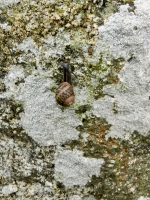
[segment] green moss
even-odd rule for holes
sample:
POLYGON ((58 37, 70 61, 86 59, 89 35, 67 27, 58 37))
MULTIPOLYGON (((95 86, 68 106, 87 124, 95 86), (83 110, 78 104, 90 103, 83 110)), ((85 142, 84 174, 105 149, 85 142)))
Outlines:
POLYGON ((53 84, 50 88, 51 93, 52 92, 55 92, 56 90, 56 86, 53 86, 53 84))
POLYGON ((118 78, 118 74, 122 68, 124 63, 123 60, 124 59, 116 59, 118 60, 113 59, 111 60, 111 64, 105 64, 102 57, 98 63, 91 65, 91 63, 88 67, 88 69, 86 79, 86 84, 89 85, 89 89, 90 95, 96 99, 100 98, 104 96, 103 92, 103 88, 105 85, 112 84, 117 84, 119 80, 118 78), (92 82, 90 81, 93 80, 92 82), (101 78, 102 77, 104 78, 101 78))
POLYGON ((87 104, 88 105, 83 105, 79 106, 77 110, 76 111, 77 114, 84 113, 87 111, 89 111, 91 108, 91 106, 87 104))
MULTIPOLYGON (((98 2, 94 4, 93 1, 75 1, 71 2, 67 0, 63 2, 64 7, 60 9, 61 2, 43 1, 30 1, 22 1, 18 4, 2 9, 1 18, 1 23, 5 22, 12 27, 7 32, 0 27, 0 49, 1 53, 0 62, 0 68, 2 72, 1 78, 3 78, 11 65, 21 65, 24 67, 25 75, 29 77, 36 68, 36 61, 34 57, 24 57, 24 62, 19 63, 18 58, 24 53, 17 50, 12 50, 16 43, 21 43, 26 37, 32 37, 36 44, 41 47, 43 45, 43 41, 48 35, 52 35, 57 40, 57 33, 65 34, 66 32, 70 34, 70 40, 64 48, 63 56, 57 55, 54 57, 45 58, 44 49, 41 54, 39 60, 43 70, 51 72, 50 76, 56 84, 51 86, 50 90, 55 93, 57 85, 62 81, 63 74, 59 66, 59 61, 67 62, 71 63, 72 72, 77 72, 76 76, 73 75, 73 85, 81 89, 86 87, 90 95, 87 101, 84 105, 73 105, 73 109, 75 109, 77 114, 84 124, 76 128, 80 133, 80 137, 78 141, 73 141, 65 144, 73 149, 76 148, 84 152, 84 156, 98 158, 103 158, 105 162, 98 177, 93 176, 91 181, 86 187, 88 192, 94 195, 97 200, 103 199, 108 200, 116 199, 117 200, 130 200, 137 199, 141 196, 150 196, 150 190, 149 186, 150 178, 149 165, 150 145, 150 138, 141 136, 135 131, 129 141, 124 141, 120 139, 110 139, 106 140, 105 136, 111 127, 105 119, 97 118, 89 114, 91 108, 90 103, 95 99, 103 98, 103 87, 109 84, 116 84, 119 82, 118 75, 124 64, 124 59, 116 59, 110 58, 109 52, 104 52, 98 55, 96 59, 94 57, 94 49, 96 42, 97 32, 93 33, 93 24, 102 25, 105 19, 107 19, 112 13, 116 12, 121 4, 129 3, 134 9, 133 0, 106 1, 106 7, 99 8, 98 2), (72 23, 77 14, 81 14, 81 22, 75 26, 72 23), (52 18, 52 13, 59 15, 61 19, 52 18), (82 134, 89 134, 87 140, 83 140, 82 134), (96 61, 89 62, 90 58, 96 61), (65 27, 69 23, 71 27, 65 27), (88 32, 87 28, 92 29, 88 32), (63 15, 66 11, 67 15, 63 15)), ((1 100, 1 105, 3 104, 2 114, 9 107, 11 112, 2 116, 5 123, 1 128, 1 132, 9 137, 23 139, 26 144, 31 138, 25 135, 21 127, 15 128, 10 127, 14 119, 20 119, 19 114, 22 110, 22 102, 5 101, 1 100)), ((59 183, 56 187, 61 188, 60 193, 67 193, 59 183)), ((120 89, 125 90, 125 86, 122 85, 120 89)), ((69 109, 61 107, 62 110, 69 109)), ((114 108, 114 113, 118 112, 114 108)), ((34 177, 38 174, 33 173, 34 177)), ((50 154, 48 151, 48 158, 50 154)))
POLYGON ((79 141, 67 143, 72 149, 76 148, 84 152, 85 157, 103 158, 105 162, 98 177, 93 176, 91 181, 86 186, 87 190, 92 188, 92 193, 97 200, 101 199, 110 200, 113 198, 117 200, 123 200, 121 199, 129 200, 136 199, 140 196, 145 196, 145 193, 149 198, 150 194, 149 182, 150 172, 149 170, 150 166, 149 160, 150 150, 150 140, 149 136, 146 137, 138 134, 138 132, 134 132, 131 137, 128 141, 120 139, 110 138, 108 140, 104 139, 107 132, 111 126, 103 119, 99 118, 95 118, 91 116, 90 119, 86 118, 83 123, 83 125, 76 128, 80 131, 81 135, 79 141), (89 134, 86 143, 82 138, 82 133, 86 133, 85 132, 89 134))
MULTIPOLYGON (((60 2, 54 4, 43 0, 44 1, 38 2, 33 2, 23 1, 18 4, 13 5, 9 8, 9 12, 12 15, 8 15, 7 9, 3 9, 2 18, 3 16, 11 27, 11 29, 8 33, 4 33, 5 41, 2 45, 2 50, 7 49, 4 47, 12 46, 14 42, 19 43, 26 38, 31 36, 38 46, 42 45, 44 39, 49 35, 55 35, 57 41, 57 32, 59 32, 59 28, 64 27, 67 23, 71 23, 75 18, 77 14, 81 14, 81 23, 75 27, 71 25, 70 29, 66 28, 68 30, 68 34, 71 29, 70 39, 70 43, 66 47, 64 51, 64 61, 70 60, 74 69, 79 71, 85 75, 76 80, 72 79, 75 86, 82 87, 87 86, 90 94, 89 102, 93 97, 97 99, 103 96, 102 88, 107 84, 116 83, 118 80, 117 75, 114 73, 119 73, 119 69, 117 72, 116 70, 119 64, 119 60, 113 62, 112 66, 107 65, 103 60, 103 55, 99 55, 99 61, 94 63, 90 64, 85 56, 85 52, 86 53, 90 54, 86 56, 93 56, 93 51, 96 40, 92 43, 93 36, 85 29, 89 26, 91 28, 93 23, 97 23, 97 21, 103 21, 107 17, 102 14, 105 9, 111 5, 109 1, 105 8, 101 8, 101 15, 98 15, 99 11, 99 6, 95 3, 93 8, 90 1, 88 5, 84 1, 72 2, 71 5, 69 1, 64 1, 64 7, 60 7, 60 2), (57 21, 54 16, 54 19, 51 13, 61 16, 61 20, 57 21), (63 15, 63 11, 68 13, 70 8, 72 9, 72 13, 67 15, 63 15), (75 61, 79 59, 83 63, 80 65, 75 61), (92 21, 97 18, 96 22, 92 21), (85 66, 87 69, 85 72, 85 66), (105 78, 100 78, 102 76, 105 78), (107 73, 107 76, 104 74, 107 73)), ((2 65, 7 69, 12 64, 17 64, 18 53, 21 54, 22 52, 13 51, 9 53, 10 55, 10 59, 3 54, 3 58, 2 65)), ((27 56, 24 61, 26 63, 20 63, 24 66, 26 75, 29 76, 36 67, 36 62, 34 57, 29 59, 27 56)), ((44 69, 47 69, 47 65, 48 60, 45 59, 45 55, 43 53, 40 57, 39 63, 40 62, 44 69)), ((57 74, 55 73, 53 77, 56 83, 60 83, 62 79, 61 73, 57 69, 57 74)), ((55 58, 51 58, 51 61, 57 63, 59 56, 55 58)), ((51 66, 55 71, 55 65, 51 66)))

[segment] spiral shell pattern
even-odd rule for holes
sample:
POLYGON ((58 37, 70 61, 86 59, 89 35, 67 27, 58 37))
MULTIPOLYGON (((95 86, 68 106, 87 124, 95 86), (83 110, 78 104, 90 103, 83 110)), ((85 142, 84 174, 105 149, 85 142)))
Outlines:
POLYGON ((74 100, 74 92, 72 86, 67 82, 62 82, 59 86, 56 92, 56 100, 58 104, 65 106, 71 106, 69 105, 73 104, 74 100))

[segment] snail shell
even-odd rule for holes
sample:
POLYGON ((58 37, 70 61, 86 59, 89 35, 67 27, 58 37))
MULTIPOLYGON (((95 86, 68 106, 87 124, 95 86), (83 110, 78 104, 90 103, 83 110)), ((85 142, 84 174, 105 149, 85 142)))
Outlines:
POLYGON ((58 104, 65 106, 69 106, 73 104, 74 102, 74 91, 72 86, 67 82, 62 82, 59 86, 56 92, 56 100, 58 104))
POLYGON ((69 105, 73 104, 74 100, 74 91, 72 85, 71 76, 71 72, 70 67, 68 63, 65 63, 61 66, 63 66, 64 74, 64 82, 61 83, 58 88, 56 92, 56 100, 58 104, 65 106, 71 106, 69 105))

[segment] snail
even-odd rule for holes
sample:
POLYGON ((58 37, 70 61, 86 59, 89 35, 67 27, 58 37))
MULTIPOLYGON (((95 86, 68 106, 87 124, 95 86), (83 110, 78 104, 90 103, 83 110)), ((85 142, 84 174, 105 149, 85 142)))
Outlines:
POLYGON ((74 91, 72 85, 71 77, 71 73, 69 64, 65 63, 64 65, 63 63, 64 77, 64 82, 61 83, 58 88, 56 92, 56 97, 55 95, 57 103, 64 106, 69 106, 73 104, 74 102, 74 91))

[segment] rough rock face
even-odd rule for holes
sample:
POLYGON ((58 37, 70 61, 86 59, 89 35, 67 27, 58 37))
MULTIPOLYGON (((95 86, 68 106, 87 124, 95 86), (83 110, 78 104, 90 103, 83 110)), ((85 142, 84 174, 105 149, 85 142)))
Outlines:
POLYGON ((145 1, 141 7, 141 1, 135 1, 134 5, 136 8, 134 13, 128 11, 129 7, 128 5, 120 7, 120 11, 110 17, 108 22, 106 22, 104 26, 99 27, 99 34, 103 37, 103 41, 110 46, 110 52, 115 58, 122 57, 126 60, 125 64, 123 68, 120 72, 119 77, 120 82, 116 85, 105 86, 103 89, 105 94, 107 94, 104 99, 94 102, 94 109, 93 113, 97 116, 106 118, 107 120, 112 126, 108 135, 113 136, 129 138, 130 134, 135 130, 145 135, 149 134, 150 126, 149 122, 150 118, 150 108, 149 91, 150 87, 149 83, 150 79, 149 80, 150 75, 149 60, 150 51, 148 47, 150 43, 150 28, 148 20, 149 16, 149 2, 145 1), (115 105, 118 112, 114 114, 113 109, 115 109, 115 105))
POLYGON ((149 137, 150 129, 150 66, 150 47, 150 4, 149 0, 98 1, 50 1, 46 0, 38 1, 26 1, 9 0, 0 2, 0 123, 0 150, 1 154, 0 165, 0 195, 1 199, 10 199, 74 200, 126 199, 150 200, 149 180, 150 176, 149 170, 150 141, 149 137), (57 104, 55 98, 55 92, 63 77, 61 63, 70 63, 72 74, 72 80, 75 93, 75 103, 71 106, 66 108, 57 104))

